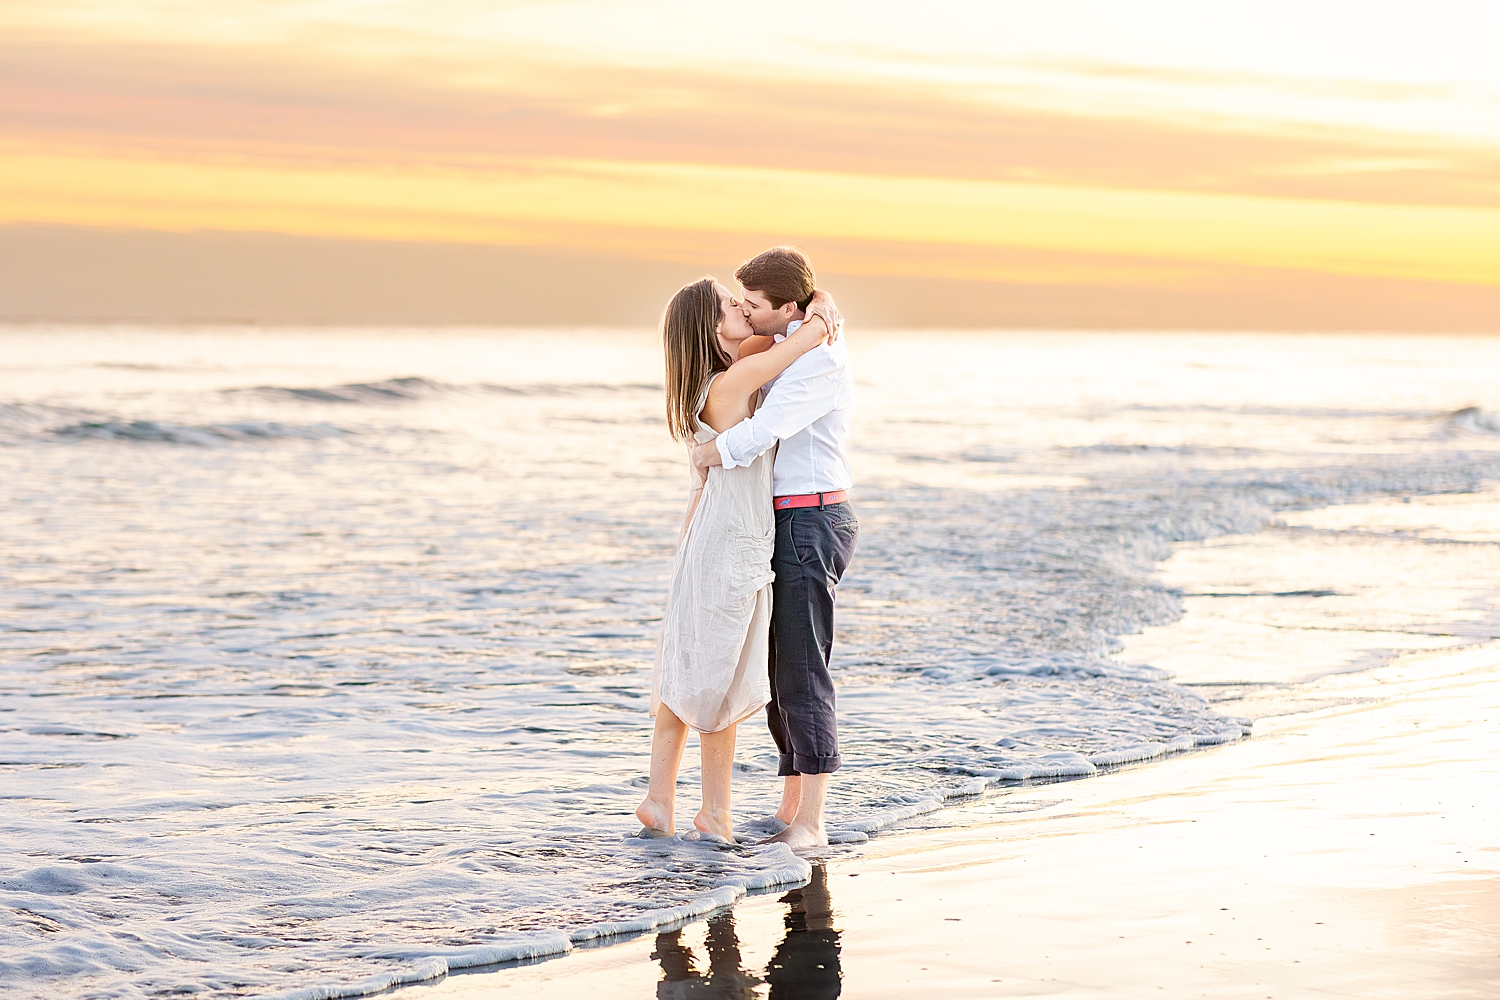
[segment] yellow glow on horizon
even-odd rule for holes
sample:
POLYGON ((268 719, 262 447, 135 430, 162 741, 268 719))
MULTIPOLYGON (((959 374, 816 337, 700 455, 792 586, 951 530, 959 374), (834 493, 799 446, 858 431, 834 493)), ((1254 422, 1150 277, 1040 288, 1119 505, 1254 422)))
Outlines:
POLYGON ((854 175, 788 170, 590 161, 517 160, 506 171, 382 171, 256 166, 10 150, 0 160, 0 221, 166 228, 277 231, 306 235, 521 244, 546 242, 546 223, 729 233, 787 232, 812 237, 1089 252, 1366 275, 1500 285, 1500 210, 1371 204, 1225 195, 854 175))

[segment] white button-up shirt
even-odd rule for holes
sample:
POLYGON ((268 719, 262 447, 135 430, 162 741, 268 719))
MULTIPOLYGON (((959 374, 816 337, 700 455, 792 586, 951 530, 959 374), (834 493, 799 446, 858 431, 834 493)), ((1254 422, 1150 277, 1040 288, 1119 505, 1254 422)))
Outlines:
MULTIPOLYGON (((835 491, 852 487, 852 472, 847 458, 854 400, 853 378, 843 337, 813 349, 794 362, 771 384, 766 398, 756 413, 718 435, 716 442, 725 468, 747 466, 780 440, 773 468, 773 493, 778 496, 835 491)), ((787 334, 794 332, 800 322, 789 324, 787 334)))

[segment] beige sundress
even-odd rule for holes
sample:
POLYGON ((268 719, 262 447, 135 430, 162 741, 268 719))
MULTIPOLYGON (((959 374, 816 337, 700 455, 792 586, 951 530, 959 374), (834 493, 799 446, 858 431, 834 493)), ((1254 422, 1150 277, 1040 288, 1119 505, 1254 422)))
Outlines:
MULTIPOLYGON (((677 553, 655 666, 650 714, 654 718, 663 703, 687 725, 701 732, 717 732, 763 709, 770 699, 768 661, 773 576, 771 564, 775 533, 772 493, 773 447, 745 468, 710 468, 701 498, 677 553)), ((718 434, 702 422, 695 436, 698 444, 715 439, 718 434)))

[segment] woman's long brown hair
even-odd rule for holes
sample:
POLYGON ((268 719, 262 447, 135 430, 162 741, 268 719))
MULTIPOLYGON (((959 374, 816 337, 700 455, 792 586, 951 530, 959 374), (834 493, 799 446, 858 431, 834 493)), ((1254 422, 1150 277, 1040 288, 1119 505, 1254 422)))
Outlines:
POLYGON ((665 311, 662 324, 665 359, 665 387, 667 425, 674 439, 682 442, 695 435, 699 427, 697 416, 704 389, 713 374, 726 370, 732 362, 719 343, 717 333, 722 312, 713 277, 705 277, 679 290, 669 303, 665 311))

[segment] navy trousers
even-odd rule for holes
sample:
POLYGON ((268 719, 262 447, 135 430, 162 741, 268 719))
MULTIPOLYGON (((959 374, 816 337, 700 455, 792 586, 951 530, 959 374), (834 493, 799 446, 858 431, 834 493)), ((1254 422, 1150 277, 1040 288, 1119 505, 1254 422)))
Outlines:
POLYGON ((779 775, 830 773, 840 767, 833 686, 829 666, 834 634, 835 587, 850 563, 857 544, 858 523, 848 503, 776 511, 776 538, 772 566, 775 574, 769 669, 771 700, 767 707, 769 728, 780 752, 779 775))

